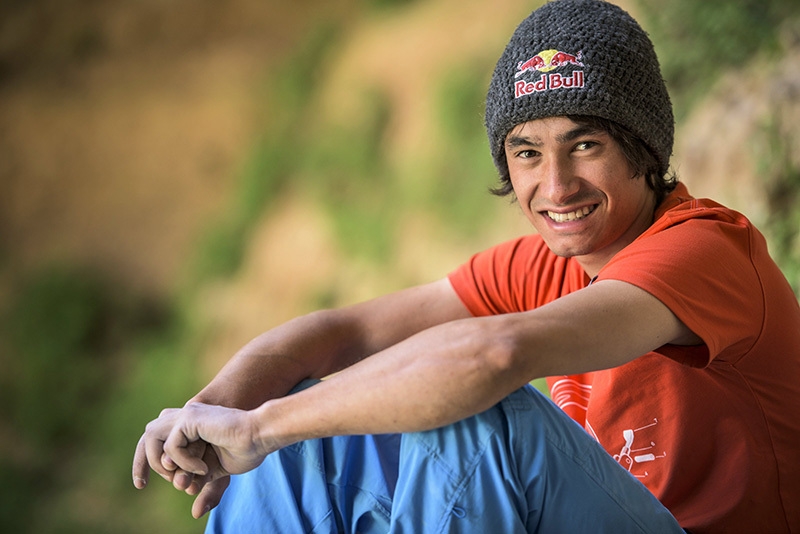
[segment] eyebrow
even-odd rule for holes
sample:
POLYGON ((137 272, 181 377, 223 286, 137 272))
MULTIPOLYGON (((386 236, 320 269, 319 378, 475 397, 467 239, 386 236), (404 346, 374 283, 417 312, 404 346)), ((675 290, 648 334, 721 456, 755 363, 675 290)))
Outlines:
MULTIPOLYGON (((557 143, 562 144, 570 142, 585 135, 603 133, 602 129, 593 126, 585 125, 578 125, 577 127, 560 134, 555 137, 557 143)), ((512 149, 525 146, 539 147, 543 145, 543 141, 538 136, 533 138, 522 135, 513 134, 508 136, 505 144, 507 148, 512 149)))

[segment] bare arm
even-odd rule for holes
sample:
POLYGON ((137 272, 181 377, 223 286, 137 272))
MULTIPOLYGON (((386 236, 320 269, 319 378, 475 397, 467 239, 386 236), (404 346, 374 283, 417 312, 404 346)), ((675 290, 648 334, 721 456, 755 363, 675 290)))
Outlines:
POLYGON ((438 325, 394 345, 325 382, 293 396, 266 403, 253 412, 267 441, 279 447, 298 440, 328 435, 417 431, 448 424, 488 408, 516 389, 537 377, 585 372, 619 366, 667 343, 690 344, 699 340, 661 302, 643 290, 622 282, 606 281, 594 285, 530 312, 481 318, 470 318, 438 325))
POLYGON ((412 288, 342 309, 316 312, 293 320, 254 339, 239 351, 207 386, 189 401, 246 409, 252 409, 271 399, 283 396, 304 378, 323 378, 341 370, 416 333, 441 323, 467 317, 469 313, 455 294, 447 280, 443 279, 434 283, 412 288))
MULTIPOLYGON (((204 488, 195 503, 194 516, 217 503, 224 488, 215 485, 229 473, 260 462, 266 454, 299 440, 333 435, 417 431, 445 425, 484 410, 535 377, 576 373, 618 366, 667 343, 690 344, 698 340, 657 298, 627 283, 610 281, 598 283, 531 312, 480 318, 469 317, 447 280, 386 301, 398 308, 389 314, 374 302, 347 312, 371 317, 361 324, 380 325, 392 318, 405 317, 413 327, 389 325, 385 333, 356 331, 359 335, 350 340, 350 330, 326 340, 338 339, 327 362, 306 366, 289 381, 346 367, 344 371, 308 390, 286 397, 273 396, 255 409, 219 414, 224 409, 195 404, 195 409, 176 411, 148 429, 152 450, 138 450, 134 462, 134 477, 145 477, 149 464, 169 481, 176 470, 163 467, 162 452, 181 469, 201 475, 192 482, 189 478, 172 480, 176 488, 191 492, 204 488), (198 443, 214 444, 214 455, 194 449, 198 443), (383 348, 369 359, 364 356, 383 348)), ((227 379, 213 383, 203 391, 238 392, 234 382, 237 365, 220 374, 227 379)), ((321 326, 323 332, 339 331, 338 322, 321 326)))
POLYGON ((245 452, 259 451, 254 443, 256 426, 249 422, 249 411, 270 400, 282 397, 304 378, 322 378, 341 370, 416 333, 441 323, 468 317, 468 313, 447 280, 443 280, 413 288, 342 309, 317 312, 298 318, 265 333, 251 341, 234 356, 208 385, 186 403, 184 410, 166 410, 150 423, 137 445, 132 470, 134 485, 141 489, 147 485, 151 468, 177 488, 191 494, 200 493, 193 506, 192 515, 199 517, 218 503, 228 484, 227 474, 231 472, 230 459, 245 452), (206 438, 200 437, 197 428, 188 433, 188 450, 193 458, 203 460, 207 466, 205 476, 194 476, 198 464, 192 463, 190 472, 177 465, 164 450, 166 438, 175 428, 186 430, 186 421, 198 421, 215 429, 206 438), (219 446, 235 443, 235 453, 219 446), (224 457, 229 459, 228 466, 220 464, 224 457), (226 428, 219 427, 225 421, 226 428))

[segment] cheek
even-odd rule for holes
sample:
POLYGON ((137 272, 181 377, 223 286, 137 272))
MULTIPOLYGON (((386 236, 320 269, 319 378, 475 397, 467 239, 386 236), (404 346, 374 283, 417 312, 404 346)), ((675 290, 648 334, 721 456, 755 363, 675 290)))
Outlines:
POLYGON ((518 200, 518 201, 522 202, 523 200, 528 194, 526 187, 525 181, 518 178, 511 177, 510 181, 514 194, 518 200))
POLYGON ((509 173, 510 181, 515 191, 523 194, 532 188, 536 178, 536 172, 519 163, 515 165, 509 165, 509 173))
POLYGON ((619 226, 624 226, 640 218, 642 211, 647 209, 652 210, 650 200, 652 193, 643 178, 638 178, 634 179, 628 179, 628 183, 622 184, 609 194, 609 199, 610 209, 613 219, 617 221, 619 226))
POLYGON ((531 206, 532 202, 532 194, 530 188, 525 188, 524 186, 520 188, 515 188, 514 193, 516 202, 523 213, 527 218, 531 219, 533 214, 531 206))

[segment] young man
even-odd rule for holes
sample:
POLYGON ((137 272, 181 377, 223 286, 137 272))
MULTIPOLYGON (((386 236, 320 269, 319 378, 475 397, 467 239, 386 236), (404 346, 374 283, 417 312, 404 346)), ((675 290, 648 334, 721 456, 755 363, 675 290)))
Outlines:
POLYGON ((179 489, 198 496, 192 511, 196 518, 217 505, 207 524, 210 532, 682 532, 800 532, 800 463, 796 458, 800 429, 800 307, 787 282, 768 255, 764 239, 743 216, 708 200, 697 200, 666 174, 673 141, 673 114, 652 45, 638 24, 618 7, 595 0, 557 0, 538 9, 518 27, 497 65, 487 98, 486 126, 501 180, 499 194, 513 193, 537 232, 479 253, 443 280, 343 309, 317 312, 268 331, 243 348, 207 387, 180 409, 166 410, 148 426, 136 450, 133 467, 134 485, 144 488, 151 468, 179 489), (527 385, 531 379, 548 376, 555 405, 527 385))

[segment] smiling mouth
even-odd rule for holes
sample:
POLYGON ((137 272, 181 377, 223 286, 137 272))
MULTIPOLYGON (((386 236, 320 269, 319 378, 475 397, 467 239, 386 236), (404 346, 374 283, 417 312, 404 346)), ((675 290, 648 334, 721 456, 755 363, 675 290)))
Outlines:
POLYGON ((549 218, 555 222, 560 223, 582 219, 592 213, 596 209, 597 205, 584 207, 574 211, 566 213, 559 213, 551 211, 547 211, 546 213, 549 218))

